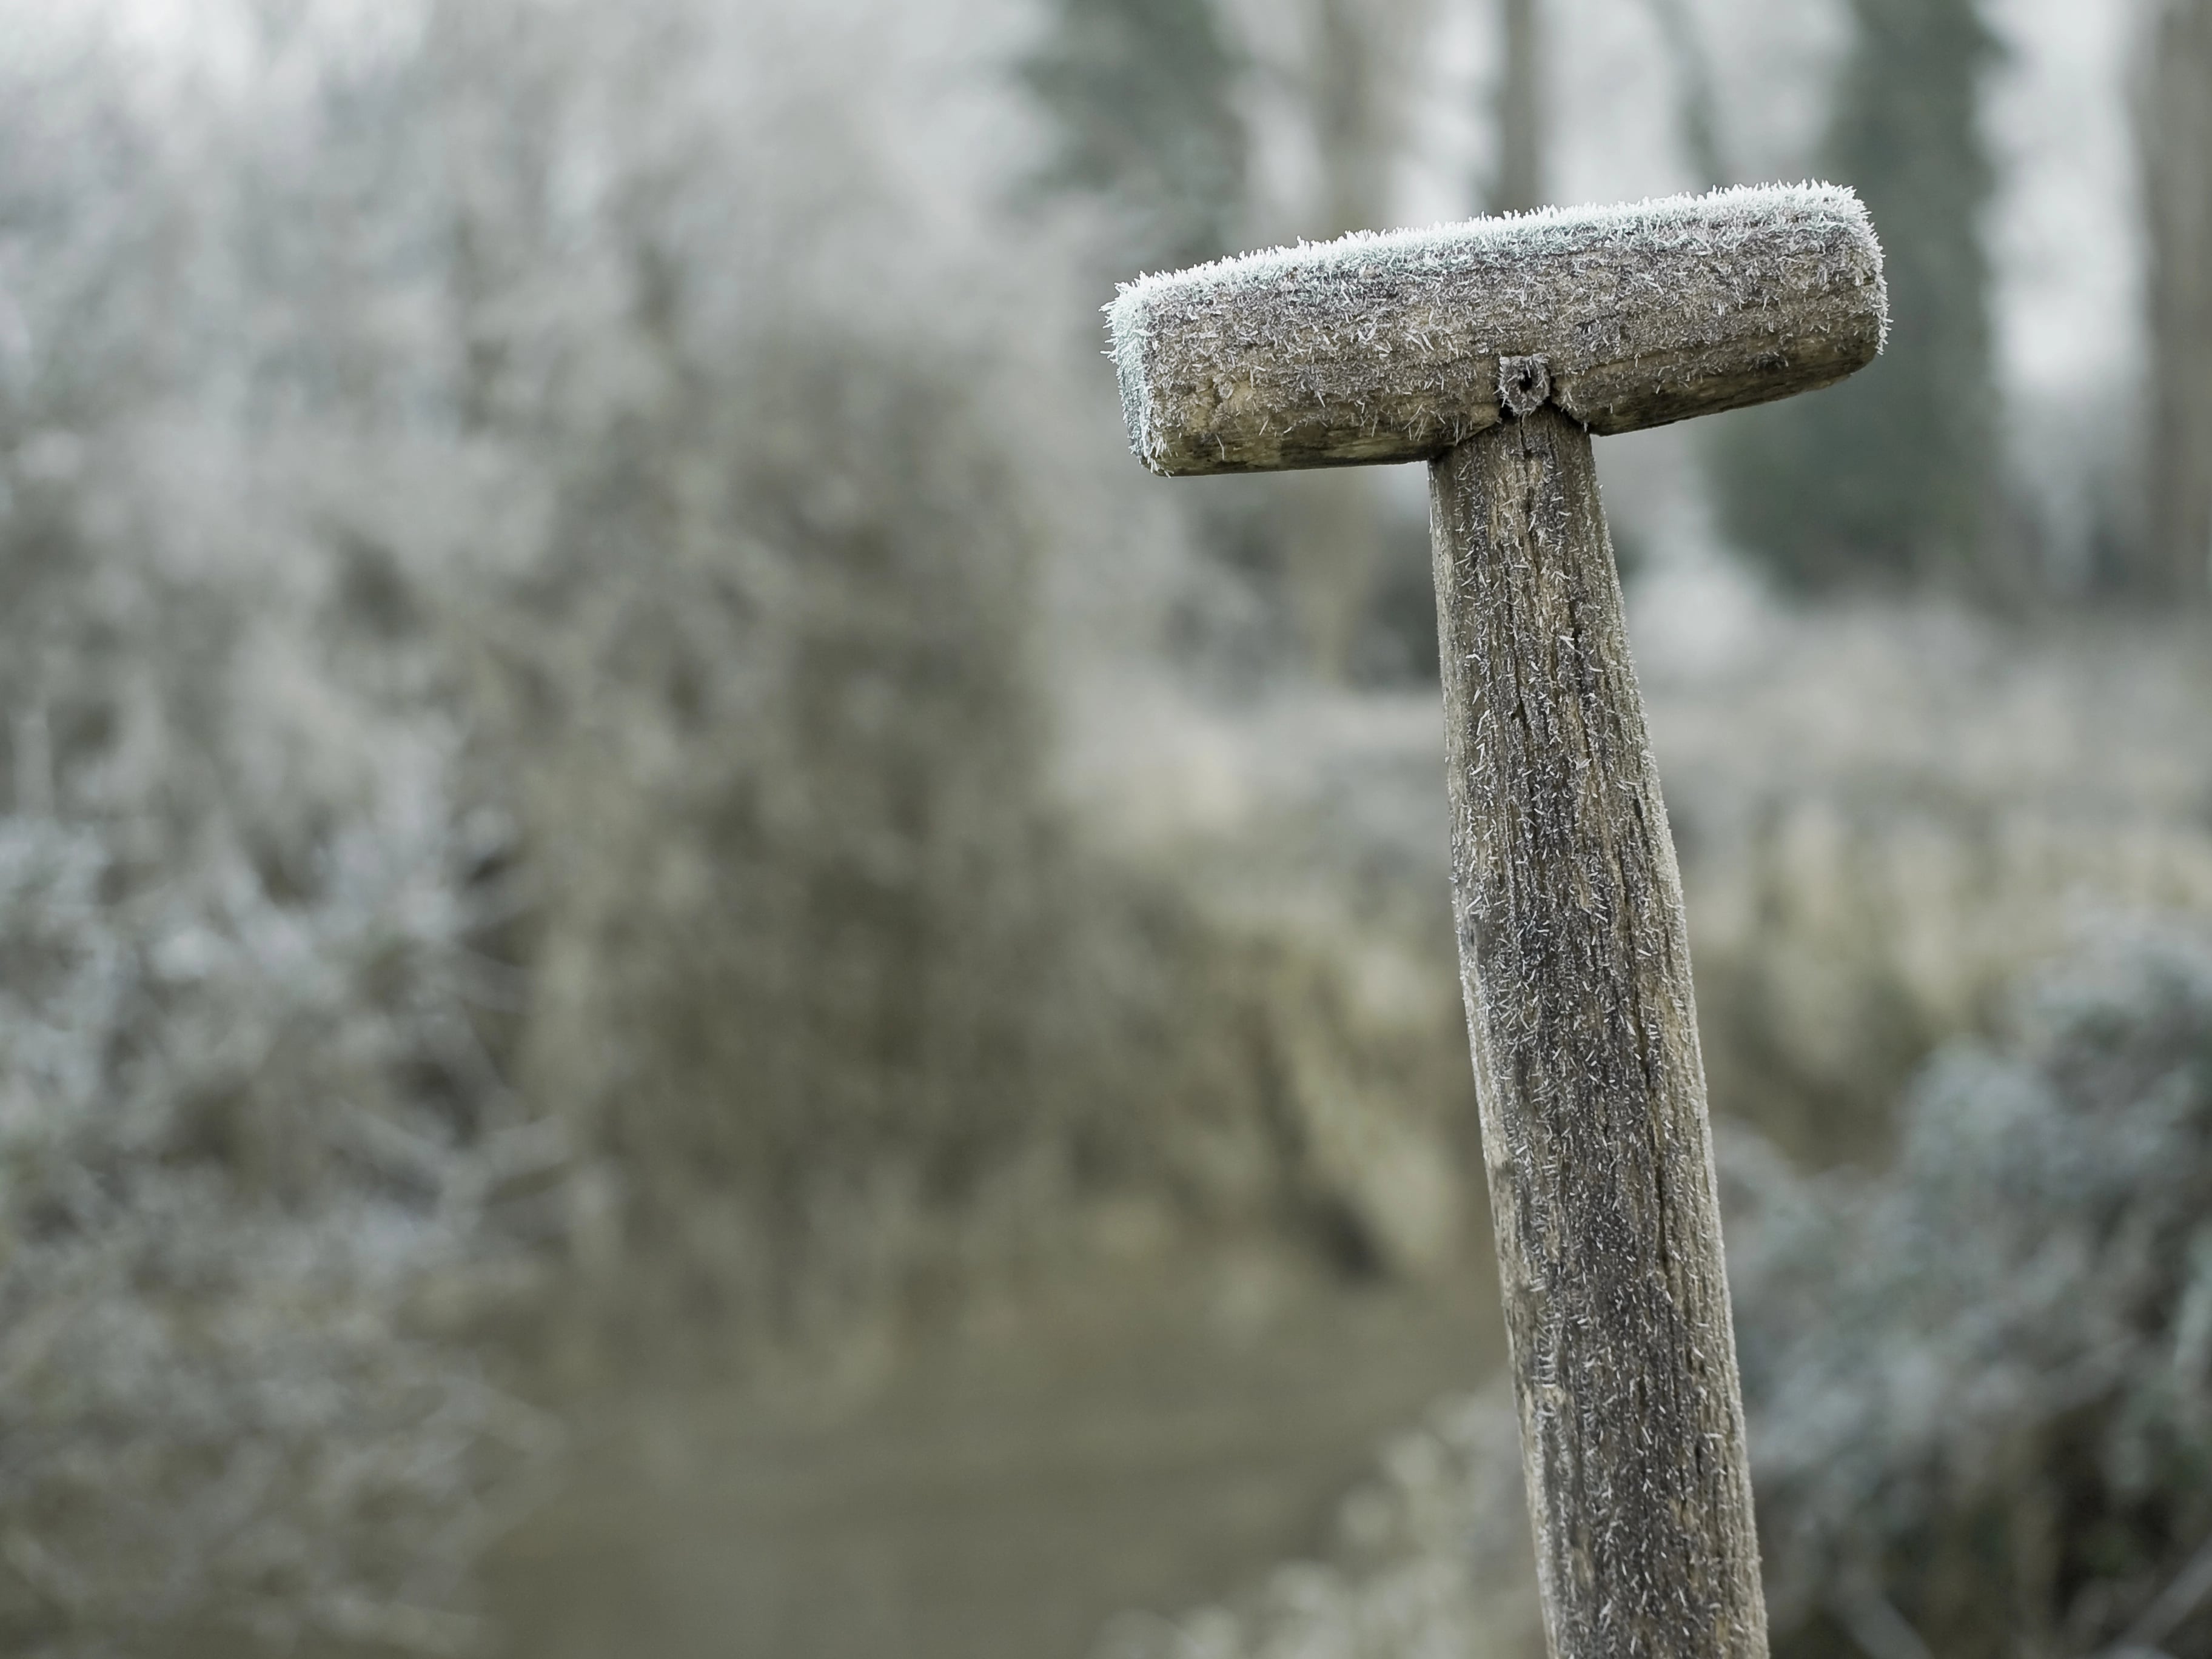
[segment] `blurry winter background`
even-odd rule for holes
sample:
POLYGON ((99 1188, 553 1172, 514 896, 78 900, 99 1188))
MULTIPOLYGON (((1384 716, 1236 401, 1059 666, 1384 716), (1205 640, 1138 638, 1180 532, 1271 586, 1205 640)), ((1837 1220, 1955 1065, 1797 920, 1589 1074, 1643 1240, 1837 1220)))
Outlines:
POLYGON ((1116 277, 1297 236, 1812 173, 1858 186, 1887 241, 1897 328, 1887 358, 1837 392, 1600 448, 1690 904, 1778 1650, 1792 1656, 2212 1653, 2212 2, 2149 0, 0 0, 0 1649, 37 1656, 1218 1659, 1533 1654, 1533 1594, 1446 902, 1440 735, 1419 469, 1164 484, 1126 456, 1096 314, 1116 277))

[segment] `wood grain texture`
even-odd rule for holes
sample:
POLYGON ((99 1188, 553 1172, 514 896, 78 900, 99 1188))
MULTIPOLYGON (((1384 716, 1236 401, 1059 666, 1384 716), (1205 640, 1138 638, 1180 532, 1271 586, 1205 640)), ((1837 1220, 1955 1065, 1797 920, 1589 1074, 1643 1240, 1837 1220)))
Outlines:
POLYGON ((1809 185, 1738 190, 1616 207, 1564 210, 1275 250, 1127 284, 1109 313, 1114 355, 1133 452, 1158 474, 1196 475, 1427 459, 1498 423, 1500 360, 1540 355, 1550 363, 1555 403, 1601 436, 1782 398, 1838 381, 1875 358, 1887 327, 1881 252, 1863 206, 1847 190, 1809 185))
POLYGON ((1587 432, 1548 405, 1480 434, 1431 464, 1431 514, 1446 713, 1455 906, 1547 1632, 1553 1659, 1764 1659, 1768 1645, 1680 882, 1632 669, 1587 432))

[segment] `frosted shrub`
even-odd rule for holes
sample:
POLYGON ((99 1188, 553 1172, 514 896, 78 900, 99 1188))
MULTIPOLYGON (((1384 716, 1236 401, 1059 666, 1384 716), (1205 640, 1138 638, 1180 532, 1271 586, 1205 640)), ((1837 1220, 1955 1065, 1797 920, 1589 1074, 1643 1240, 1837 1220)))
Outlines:
POLYGON ((427 1285, 489 1258, 483 1199, 544 1148, 493 1138, 471 1149, 360 1086, 407 1056, 407 1021, 387 1010, 390 988, 419 977, 410 960, 452 951, 451 918, 404 890, 421 871, 384 869, 368 891, 342 881, 326 905, 286 914, 241 880, 219 905, 191 904, 160 890, 115 901, 116 859, 97 830, 18 817, 0 823, 0 1645, 22 1653, 167 1653, 199 1631, 239 1650, 321 1631, 406 1651, 458 1652, 476 1632, 453 1607, 469 1565, 544 1466, 550 1431, 409 1317, 427 1285), (222 1114, 207 1103, 222 1094, 252 1101, 222 1114))
POLYGON ((2212 950, 2201 939, 2149 935, 2112 942, 2022 995, 2001 1045, 1955 1047, 1929 1064, 1912 1091, 1898 1169, 1881 1182, 1802 1184, 1754 1152, 1733 1160, 1746 1206, 1732 1255, 1772 1608, 1778 1627, 1816 1652, 1846 1635, 1862 1647, 1890 1652, 1907 1626, 1938 1654, 2089 1650, 2118 1640, 2187 1656, 2212 1650, 2186 1595, 2163 1597, 2212 1529, 2212 950))
MULTIPOLYGON (((493 777, 471 762, 427 597, 331 504, 351 467, 314 469, 313 447, 202 419, 132 356, 124 307, 104 313, 118 338, 69 332, 86 271, 144 270, 114 246, 86 249, 46 239, 24 293, 35 339, 64 341, 0 403, 0 676, 9 807, 0 834, 0 1650, 40 1656, 246 1653, 338 1637, 380 1651, 456 1651, 476 1639, 464 1593, 471 1561, 548 1468, 555 1437, 544 1421, 491 1388, 461 1341, 489 1310, 518 1307, 561 1223, 563 1142, 504 1080, 516 972, 496 957, 514 851, 493 777)), ((0 179, 0 225, 25 219, 26 169, 0 179)), ((78 155, 60 118, 33 154, 78 155)), ((55 114, 52 99, 9 101, 11 121, 55 114)))

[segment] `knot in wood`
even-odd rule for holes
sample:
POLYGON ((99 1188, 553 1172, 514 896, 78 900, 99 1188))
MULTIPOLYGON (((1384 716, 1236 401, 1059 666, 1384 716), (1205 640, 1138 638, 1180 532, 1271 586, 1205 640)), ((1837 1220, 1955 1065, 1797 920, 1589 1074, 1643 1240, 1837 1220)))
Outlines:
POLYGON ((1548 401, 1552 392, 1550 364, 1545 355, 1501 357, 1499 364, 1498 388, 1501 409, 1509 418, 1524 418, 1548 401))

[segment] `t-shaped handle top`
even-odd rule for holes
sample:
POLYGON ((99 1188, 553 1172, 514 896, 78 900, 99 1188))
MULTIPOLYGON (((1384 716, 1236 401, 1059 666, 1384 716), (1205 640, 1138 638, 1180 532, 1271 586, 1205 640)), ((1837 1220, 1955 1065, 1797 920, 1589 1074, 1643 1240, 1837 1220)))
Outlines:
POLYGON ((1547 210, 1415 231, 1368 233, 1233 258, 1127 284, 1107 310, 1132 450, 1156 473, 1186 476, 1425 459, 1548 399, 1593 433, 1612 434, 1788 396, 1841 380, 1878 355, 1887 331, 1881 252, 1865 210, 1850 189, 1813 184, 1728 190, 1621 206, 1547 210))

